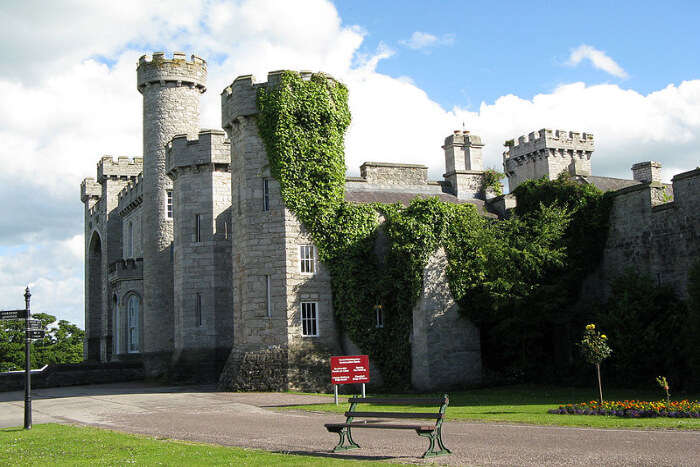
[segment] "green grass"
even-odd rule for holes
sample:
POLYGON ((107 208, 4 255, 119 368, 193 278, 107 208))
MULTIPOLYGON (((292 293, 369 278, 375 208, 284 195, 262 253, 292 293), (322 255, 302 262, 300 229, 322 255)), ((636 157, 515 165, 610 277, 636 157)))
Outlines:
POLYGON ((227 465, 265 466, 274 465, 294 466, 361 465, 375 465, 379 462, 343 460, 330 458, 274 453, 264 451, 151 438, 86 427, 52 424, 34 425, 31 430, 12 428, 0 429, 0 466, 51 465, 124 465, 128 464, 143 465, 179 465, 194 466, 227 465))
MULTIPOLYGON (((598 398, 593 390, 532 385, 511 386, 455 392, 449 392, 450 402, 447 411, 447 420, 461 420, 567 426, 603 428, 669 429, 700 430, 700 419, 645 418, 635 419, 606 416, 564 415, 547 414, 547 410, 555 408, 562 404, 588 401, 598 398)), ((603 394, 607 400, 632 400, 661 400, 659 391, 621 390, 609 390, 603 394)), ((342 403, 337 407, 333 402, 325 404, 311 404, 288 407, 283 409, 344 413, 349 404, 344 403, 346 396, 341 396, 342 403)), ((377 406, 366 405, 367 410, 406 411, 417 411, 415 406, 406 407, 377 406)), ((695 400, 700 398, 697 394, 689 394, 680 398, 695 400)), ((395 397, 410 397, 404 393, 395 397)))

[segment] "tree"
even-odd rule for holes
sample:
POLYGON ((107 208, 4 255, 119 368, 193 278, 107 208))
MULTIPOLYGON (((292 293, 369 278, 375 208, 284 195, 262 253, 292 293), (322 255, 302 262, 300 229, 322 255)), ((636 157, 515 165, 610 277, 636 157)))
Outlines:
MULTIPOLYGON (((43 328, 47 330, 45 338, 33 341, 31 351, 31 368, 40 368, 47 364, 70 363, 78 363, 82 361, 83 355, 83 347, 84 331, 77 326, 65 320, 59 320, 56 326, 48 327, 57 321, 54 316, 42 313, 32 314, 32 319, 38 319, 41 323, 43 328)), ((25 336, 24 332, 25 324, 23 320, 0 322, 0 371, 11 371, 24 369, 25 355, 25 336)))
POLYGON ((601 409, 603 404, 602 386, 600 370, 600 365, 604 359, 608 358, 613 353, 607 342, 607 336, 595 330, 595 324, 588 324, 585 329, 584 334, 579 346, 585 360, 589 363, 595 365, 597 373, 597 377, 599 393, 599 400, 601 409))

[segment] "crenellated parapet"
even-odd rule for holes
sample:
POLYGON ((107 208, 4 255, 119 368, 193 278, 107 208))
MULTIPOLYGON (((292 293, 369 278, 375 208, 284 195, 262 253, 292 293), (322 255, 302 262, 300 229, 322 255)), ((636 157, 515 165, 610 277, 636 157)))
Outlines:
POLYGON ((144 55, 139 58, 137 69, 137 89, 142 93, 147 86, 155 85, 166 86, 186 86, 197 89, 202 93, 206 91, 207 69, 206 61, 192 54, 190 61, 186 60, 185 54, 181 52, 174 52, 172 58, 167 58, 163 52, 155 52, 151 57, 144 55))
POLYGON ((505 141, 505 145, 508 149, 503 153, 503 165, 505 172, 508 177, 511 191, 521 183, 528 179, 546 177, 553 179, 563 172, 585 176, 591 174, 591 164, 590 159, 594 150, 594 138, 592 134, 563 130, 540 129, 539 131, 529 133, 527 137, 521 136, 516 140, 505 141))
MULTIPOLYGON (((256 102, 257 89, 263 87, 274 88, 279 85, 284 70, 273 71, 268 73, 266 82, 257 83, 253 75, 243 75, 236 78, 231 85, 227 86, 223 91, 221 95, 222 119, 222 127, 227 130, 231 128, 236 118, 257 114, 258 112, 256 102)), ((307 81, 311 79, 312 72, 308 71, 300 71, 299 74, 303 80, 307 81)), ((329 81, 335 78, 328 76, 329 81)))
POLYGON ((81 201, 85 203, 90 200, 94 201, 98 200, 101 196, 102 192, 102 188, 100 184, 93 178, 85 178, 81 183, 80 190, 81 188, 81 201))
POLYGON ((126 215, 142 204, 143 200, 143 175, 139 174, 136 178, 124 187, 118 194, 118 211, 121 216, 126 215))
POLYGON ((186 135, 176 135, 166 147, 166 173, 173 179, 177 177, 178 172, 189 169, 195 169, 205 167, 209 167, 215 170, 223 170, 228 171, 231 159, 230 144, 224 131, 211 129, 199 131, 197 140, 188 139, 186 135))
POLYGON ((119 179, 135 179, 143 170, 143 159, 138 157, 131 158, 124 156, 119 156, 116 160, 111 156, 103 156, 97 165, 97 180, 101 183, 105 180, 110 179, 114 180, 119 179))

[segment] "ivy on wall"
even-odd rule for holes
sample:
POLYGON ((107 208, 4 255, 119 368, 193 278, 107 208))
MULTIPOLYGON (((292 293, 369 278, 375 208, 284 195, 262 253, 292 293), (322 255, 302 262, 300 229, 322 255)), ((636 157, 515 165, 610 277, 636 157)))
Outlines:
MULTIPOLYGON (((508 220, 494 221, 480 216, 473 205, 444 203, 436 198, 416 199, 408 206, 380 204, 353 205, 344 200, 344 134, 350 122, 347 87, 323 74, 315 74, 305 81, 297 73, 286 71, 281 74, 279 85, 272 88, 260 87, 257 92, 257 125, 269 159, 272 175, 279 181, 283 201, 310 233, 322 260, 330 270, 334 309, 343 332, 378 364, 387 386, 397 389, 408 386, 411 366, 410 341, 413 309, 420 296, 423 271, 430 256, 441 246, 447 253, 449 286, 463 313, 477 324, 485 325, 501 319, 512 320, 508 314, 514 303, 523 302, 538 291, 543 278, 566 267, 569 261, 565 236, 575 226, 569 205, 531 201, 520 215, 508 220), (376 328, 375 305, 381 305, 384 312, 384 328, 376 328)), ((489 188, 499 187, 495 170, 485 182, 489 188)), ((516 320, 528 319, 521 314, 516 320)))

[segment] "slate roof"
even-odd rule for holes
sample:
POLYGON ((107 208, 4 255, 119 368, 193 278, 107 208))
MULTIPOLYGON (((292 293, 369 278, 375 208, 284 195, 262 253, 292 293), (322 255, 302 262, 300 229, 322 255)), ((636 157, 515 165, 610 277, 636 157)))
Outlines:
POLYGON ((614 191, 631 186, 642 184, 640 181, 634 180, 615 178, 611 177, 589 176, 579 176, 576 178, 586 183, 594 185, 603 192, 614 191))
POLYGON ((399 192, 384 190, 363 190, 361 191, 345 191, 345 201, 361 204, 359 203, 400 203, 406 206, 415 198, 428 198, 437 196, 442 201, 457 204, 469 204, 474 205, 482 216, 491 217, 498 217, 487 211, 484 201, 476 199, 460 200, 454 195, 446 193, 432 194, 422 193, 399 192))

